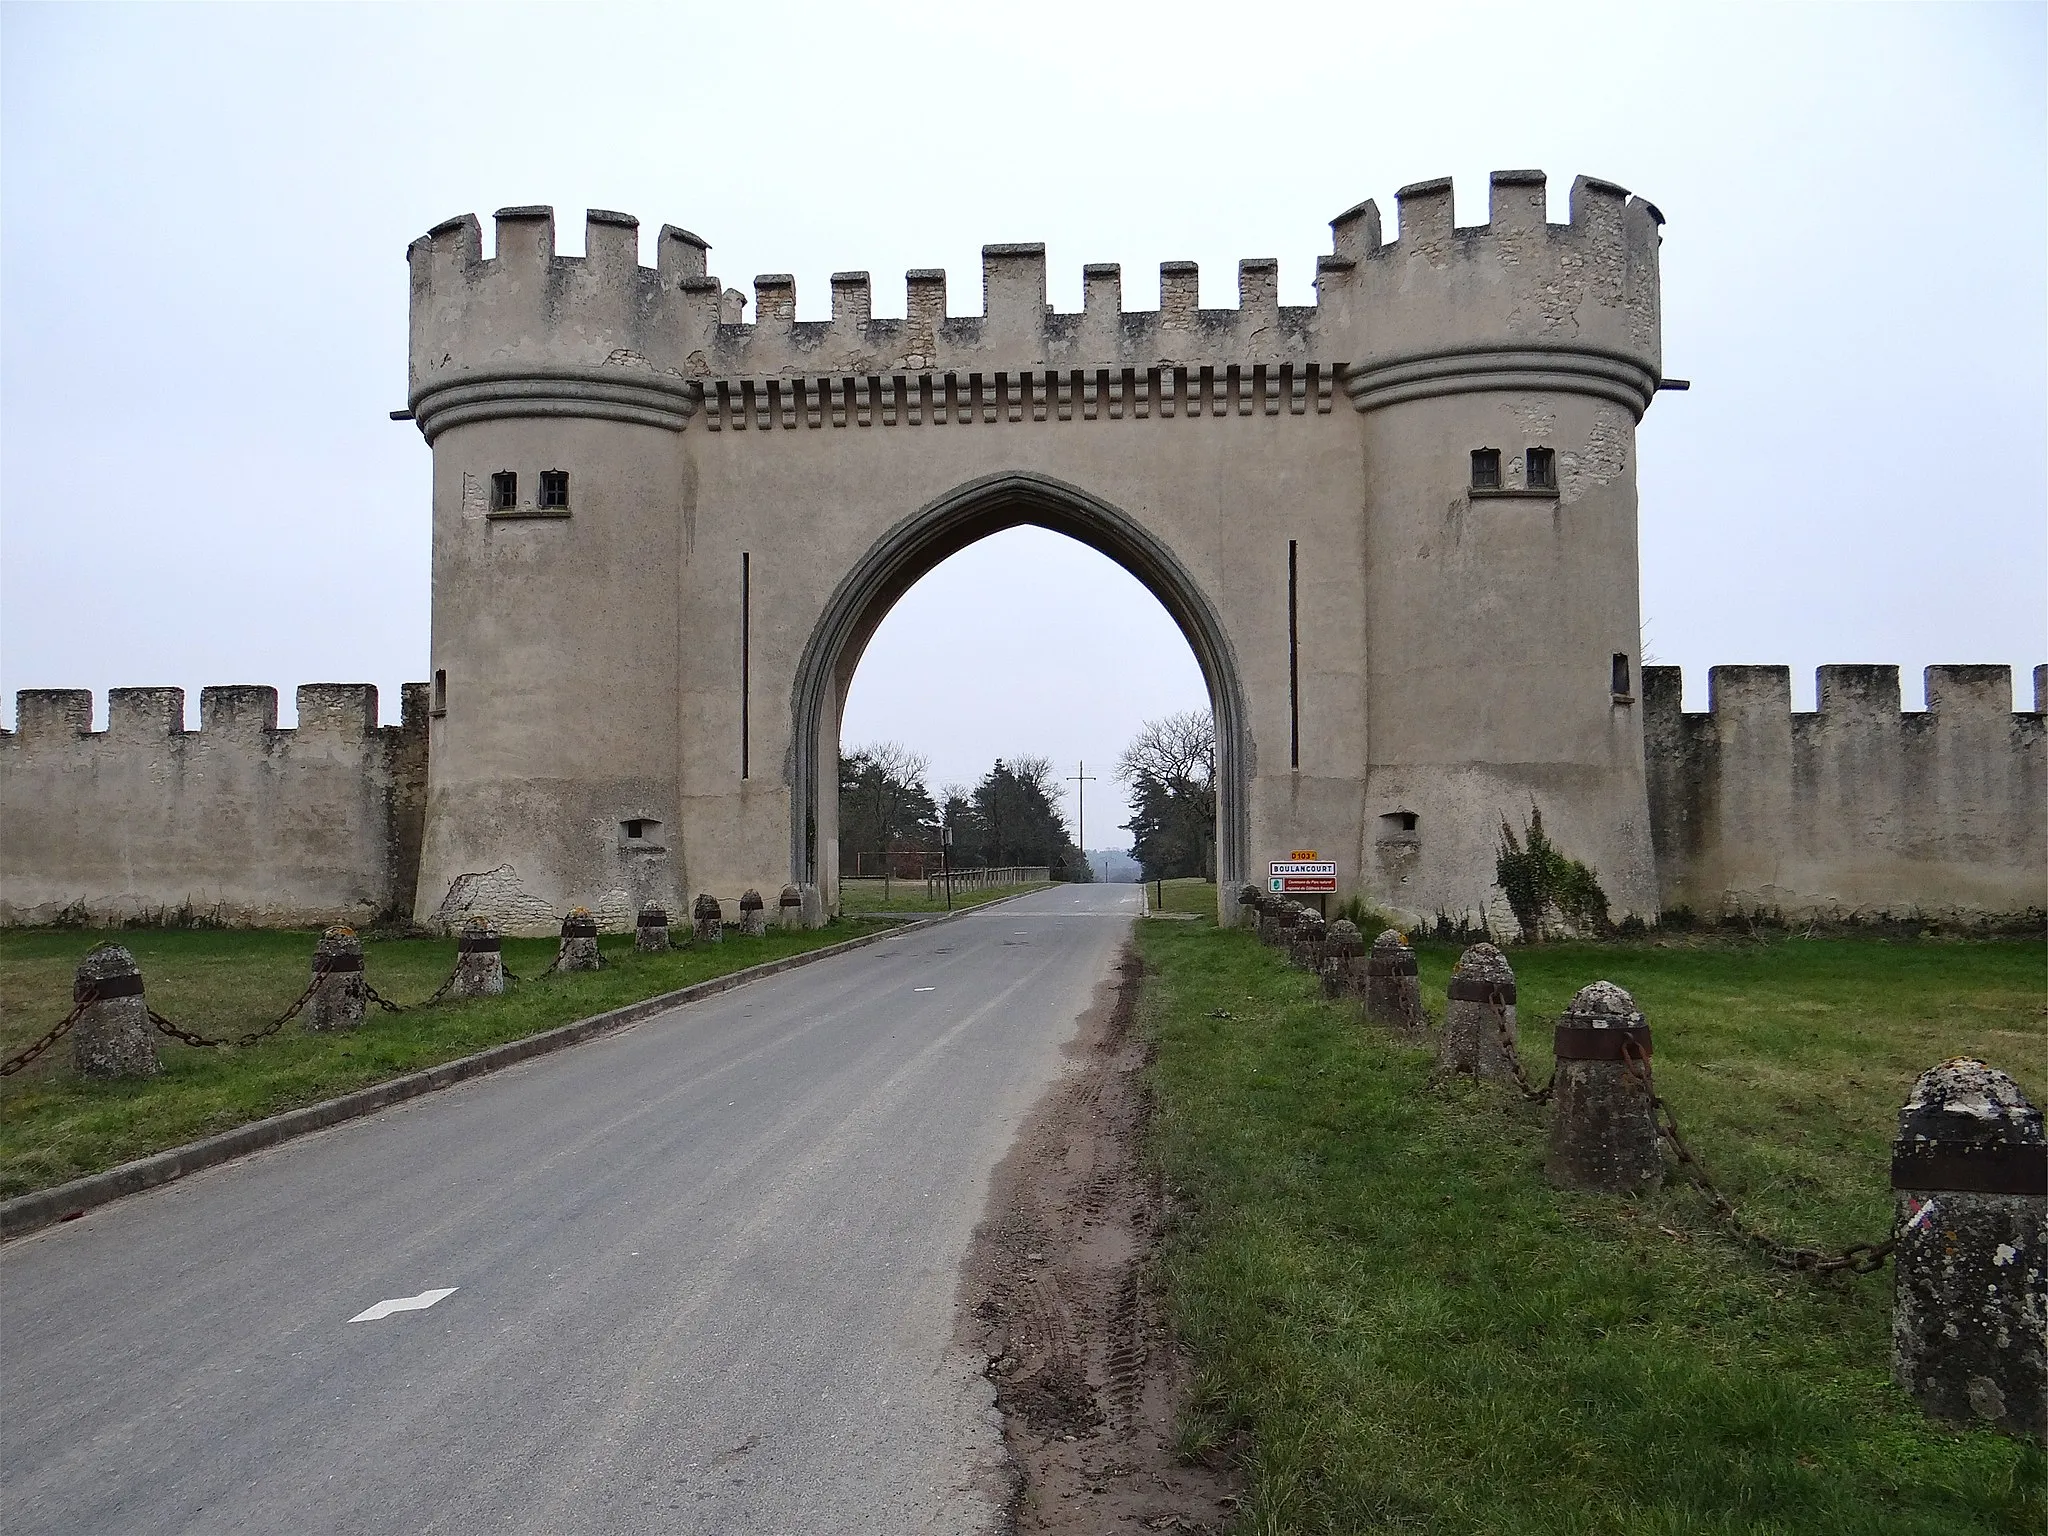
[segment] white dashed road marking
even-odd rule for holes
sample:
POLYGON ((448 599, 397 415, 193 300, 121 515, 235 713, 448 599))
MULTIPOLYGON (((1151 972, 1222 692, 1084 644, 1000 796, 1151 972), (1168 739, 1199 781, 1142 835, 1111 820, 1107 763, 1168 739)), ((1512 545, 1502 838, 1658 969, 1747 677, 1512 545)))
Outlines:
POLYGON ((349 1319, 350 1323, 381 1320, 397 1312, 427 1309, 454 1293, 458 1286, 423 1291, 417 1295, 380 1301, 349 1319))

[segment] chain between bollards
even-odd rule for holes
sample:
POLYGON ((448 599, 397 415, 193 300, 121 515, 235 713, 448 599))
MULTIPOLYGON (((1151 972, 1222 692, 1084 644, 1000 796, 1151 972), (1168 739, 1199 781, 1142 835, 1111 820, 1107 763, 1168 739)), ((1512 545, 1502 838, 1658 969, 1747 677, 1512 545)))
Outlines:
POLYGON ((1793 1271, 1821 1274, 1845 1271, 1859 1275, 1874 1273, 1882 1268, 1897 1246, 1896 1233, 1879 1243, 1855 1243, 1832 1255, 1816 1249, 1788 1244, 1748 1225, 1710 1178, 1698 1157, 1684 1140, 1669 1104, 1655 1091, 1644 1065, 1641 1049, 1631 1038, 1621 1042, 1622 1062, 1650 1094, 1652 1110, 1658 1117, 1658 1133, 1666 1140, 1691 1183, 1706 1196, 1712 1209, 1736 1235, 1765 1254, 1775 1265, 1793 1271))
POLYGON ((20 1052, 0 1063, 0 1077, 12 1075, 30 1064, 65 1035, 90 1006, 98 1000, 96 993, 89 993, 86 997, 78 1000, 69 1014, 42 1037, 20 1052))
POLYGON ((1548 1103, 1554 1097, 1555 1077, 1539 1089, 1534 1086, 1522 1062, 1515 1042, 1508 1032, 1504 1006, 1498 1000, 1489 1000, 1489 1007, 1494 1017, 1498 1040, 1508 1064, 1518 1090, 1524 1099, 1533 1103, 1548 1103))

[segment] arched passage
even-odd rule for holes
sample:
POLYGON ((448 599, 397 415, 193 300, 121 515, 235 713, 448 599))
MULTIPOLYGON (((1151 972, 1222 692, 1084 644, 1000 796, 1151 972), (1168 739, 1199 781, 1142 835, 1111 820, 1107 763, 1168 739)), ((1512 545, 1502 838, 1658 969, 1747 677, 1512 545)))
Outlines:
POLYGON ((1101 498, 1048 476, 1013 471, 970 481, 901 520, 877 541, 834 590, 801 656, 793 688, 790 851, 793 880, 817 879, 822 806, 837 793, 838 709, 868 641, 899 598, 942 561, 986 537, 1025 523, 1069 536, 1121 565, 1156 597, 1185 636, 1207 685, 1217 730, 1217 875, 1220 889, 1242 881, 1246 858, 1250 748, 1240 674, 1225 629, 1212 603, 1171 550, 1132 518, 1101 498))

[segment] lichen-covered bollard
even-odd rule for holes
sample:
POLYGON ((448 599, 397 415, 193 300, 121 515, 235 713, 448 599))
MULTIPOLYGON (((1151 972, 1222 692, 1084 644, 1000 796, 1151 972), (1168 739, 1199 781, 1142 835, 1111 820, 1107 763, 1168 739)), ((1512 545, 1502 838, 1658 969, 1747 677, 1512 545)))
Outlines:
POLYGON ((1992 1427, 2041 1442, 2048 1434, 2048 1159, 2041 1112, 2027 1100, 2011 1077, 1974 1059, 1958 1058, 1935 1067, 1919 1077, 1899 1115, 1892 1166, 1897 1242, 1894 1258, 1893 1374, 1898 1383, 1932 1416, 1992 1427))
POLYGON ((1327 927, 1321 976, 1325 997, 1339 998, 1351 995, 1356 991, 1364 954, 1364 942, 1360 930, 1347 919, 1339 919, 1327 927))
POLYGON ((1319 973, 1326 941, 1327 925, 1320 913, 1305 908, 1298 916, 1290 952, 1290 960, 1296 966, 1314 973, 1319 973))
POLYGON ((665 907, 649 904, 641 908, 636 917, 636 950, 645 953, 658 953, 670 950, 669 920, 665 907))
POLYGON ((1491 943, 1479 943, 1464 950, 1449 981, 1445 1021, 1439 1045, 1438 1065, 1445 1070, 1473 1075, 1482 1080, 1513 1081, 1510 1050, 1518 1041, 1515 977, 1504 954, 1491 943))
POLYGON ((1416 956, 1398 931, 1389 928, 1378 935, 1365 961, 1365 1015, 1368 1020, 1407 1034, 1420 1033, 1424 1024, 1416 956))
POLYGON ((704 892, 697 897, 693 909, 693 938, 700 943, 721 943, 723 935, 722 908, 716 897, 704 892))
POLYGON ((766 933, 766 918, 763 898, 758 890, 750 888, 743 893, 739 903, 741 934, 750 937, 760 937, 766 933))
POLYGON ((132 954, 120 945, 104 944, 89 952, 75 969, 74 1004, 91 999, 71 1029, 73 1067, 80 1075, 105 1078, 157 1075, 162 1069, 157 1039, 144 996, 142 978, 132 954))
POLYGON ((503 995, 506 987, 500 929, 483 917, 470 917, 459 935, 457 961, 447 996, 462 998, 503 995))
POLYGON ((1557 1187, 1591 1193, 1622 1194, 1657 1186, 1663 1174, 1650 1078, 1651 1034, 1629 993, 1603 979, 1580 990, 1557 1025, 1554 1038, 1555 1076, 1546 1177, 1557 1187))
POLYGON ((562 924, 555 968, 558 972, 591 971, 604 968, 604 961, 599 950, 595 918, 586 907, 572 908, 562 924))
POLYGON ((803 912, 803 894, 798 884, 790 883, 782 887, 778 900, 778 925, 785 930, 798 929, 804 927, 803 912))
POLYGON ((1268 942, 1285 951, 1291 952, 1295 929, 1299 919, 1299 911, 1293 902, 1284 900, 1274 901, 1268 942))
POLYGON ((314 1033, 360 1029, 364 1019, 367 991, 362 944, 354 929, 343 924, 327 928, 318 942, 312 964, 313 988, 301 1015, 303 1028, 314 1033))
POLYGON ((1235 915, 1237 925, 1257 930, 1259 922, 1262 892, 1255 886, 1248 884, 1240 888, 1238 895, 1238 907, 1235 915))

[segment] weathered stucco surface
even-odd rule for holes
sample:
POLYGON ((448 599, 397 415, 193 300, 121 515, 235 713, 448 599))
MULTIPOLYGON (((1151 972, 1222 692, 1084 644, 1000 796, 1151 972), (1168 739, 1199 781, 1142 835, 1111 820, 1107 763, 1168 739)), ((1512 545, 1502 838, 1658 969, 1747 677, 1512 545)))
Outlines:
POLYGON ((1926 669, 1927 711, 1902 713, 1899 668, 1892 666, 1825 666, 1818 669, 1818 712, 1792 712, 1788 667, 1726 666, 1710 670, 1708 713, 1684 714, 1678 668, 1649 667, 1644 680, 1650 798, 1662 906, 1708 915, 1779 912, 1788 917, 1981 917, 2048 910, 2048 753, 2042 728, 2048 668, 2035 669, 2033 712, 2013 713, 2010 670, 2003 666, 1937 666, 1926 669))
POLYGON ((184 694, 176 688, 115 689, 110 693, 107 731, 91 732, 92 696, 81 690, 26 690, 18 695, 17 730, 0 733, 0 923, 163 919, 184 912, 229 923, 276 926, 366 921, 412 908, 425 768, 425 690, 407 686, 402 726, 378 727, 377 690, 367 685, 308 685, 298 689, 298 728, 278 730, 276 691, 265 686, 203 689, 200 731, 183 730, 184 694))

